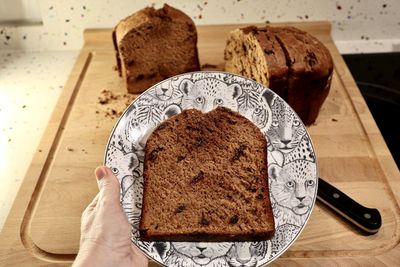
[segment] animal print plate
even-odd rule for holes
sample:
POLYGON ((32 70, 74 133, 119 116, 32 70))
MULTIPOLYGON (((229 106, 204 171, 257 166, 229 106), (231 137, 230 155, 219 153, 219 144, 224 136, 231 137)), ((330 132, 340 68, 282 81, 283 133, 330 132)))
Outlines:
POLYGON ((105 164, 113 170, 121 183, 121 204, 132 226, 132 241, 152 259, 164 265, 175 266, 260 266, 271 262, 286 250, 295 240, 304 228, 314 206, 317 193, 317 185, 316 160, 310 138, 305 127, 293 110, 283 100, 270 90, 251 80, 231 74, 220 72, 194 72, 173 77, 156 84, 141 95, 126 109, 114 128, 106 148, 105 164), (195 108, 207 113, 217 106, 224 106, 240 113, 257 125, 268 141, 268 167, 271 199, 276 226, 276 233, 272 239, 261 242, 143 242, 139 240, 138 228, 142 204, 144 147, 148 136, 156 126, 164 120, 189 108, 195 108))

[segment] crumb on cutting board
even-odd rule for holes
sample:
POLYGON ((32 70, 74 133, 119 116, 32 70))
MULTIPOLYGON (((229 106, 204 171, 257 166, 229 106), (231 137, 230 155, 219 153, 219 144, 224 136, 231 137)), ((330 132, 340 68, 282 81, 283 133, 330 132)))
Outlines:
POLYGON ((105 118, 109 118, 113 119, 117 118, 122 115, 123 112, 130 104, 135 98, 135 95, 126 93, 121 94, 115 93, 108 89, 103 89, 98 97, 97 102, 95 113, 104 116, 105 118))

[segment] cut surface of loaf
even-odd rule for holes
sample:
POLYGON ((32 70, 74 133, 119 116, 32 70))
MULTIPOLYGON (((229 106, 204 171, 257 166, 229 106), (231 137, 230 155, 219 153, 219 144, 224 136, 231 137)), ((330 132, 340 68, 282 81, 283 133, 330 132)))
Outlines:
POLYGON ((138 93, 147 89, 158 82, 175 75, 187 72, 200 70, 197 48, 197 32, 194 22, 183 12, 165 4, 162 9, 156 9, 149 7, 143 9, 120 21, 113 31, 113 41, 116 53, 117 66, 120 76, 122 76, 126 83, 128 92, 133 93, 138 93))
POLYGON ((226 61, 225 70, 251 78, 270 88, 283 98, 296 112, 306 125, 314 123, 321 107, 329 92, 333 67, 333 61, 327 48, 316 38, 305 32, 293 27, 274 27, 268 26, 260 27, 250 26, 245 28, 235 30, 229 33, 224 55, 226 61))
POLYGON ((267 27, 258 29, 254 26, 250 26, 242 29, 236 29, 229 34, 225 50, 225 58, 226 62, 225 67, 226 71, 239 74, 253 79, 265 85, 276 88, 275 92, 282 96, 287 93, 288 67, 286 61, 285 53, 272 31, 267 27))
POLYGON ((225 108, 220 107, 207 113, 192 109, 186 110, 160 124, 148 138, 145 149, 143 202, 139 230, 141 240, 166 241, 229 241, 266 240, 273 236, 275 229, 269 193, 267 171, 267 144, 265 138, 257 127, 244 117, 225 108))

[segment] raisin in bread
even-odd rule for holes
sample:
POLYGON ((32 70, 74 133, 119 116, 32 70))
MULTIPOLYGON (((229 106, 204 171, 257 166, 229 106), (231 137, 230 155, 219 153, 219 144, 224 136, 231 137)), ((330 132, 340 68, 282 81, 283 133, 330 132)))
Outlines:
POLYGON ((117 67, 120 75, 125 80, 127 87, 129 93, 138 93, 143 91, 160 81, 175 75, 187 72, 200 70, 197 48, 197 32, 194 22, 183 12, 165 4, 161 9, 155 9, 151 7, 147 7, 120 21, 113 31, 113 41, 116 52, 117 67))
POLYGON ((270 88, 283 98, 296 112, 306 125, 314 123, 321 107, 329 92, 333 68, 333 61, 327 48, 316 38, 305 32, 293 27, 274 27, 268 26, 260 27, 250 26, 245 28, 235 30, 229 33, 224 56, 226 61, 225 70, 229 72, 236 73, 253 79, 270 88))
POLYGON ((272 237, 275 229, 269 193, 267 170, 267 144, 265 138, 257 127, 244 117, 225 108, 220 107, 205 114, 195 109, 190 109, 170 118, 158 126, 150 136, 145 147, 143 204, 139 228, 141 240, 196 241, 229 241, 264 240, 272 237))

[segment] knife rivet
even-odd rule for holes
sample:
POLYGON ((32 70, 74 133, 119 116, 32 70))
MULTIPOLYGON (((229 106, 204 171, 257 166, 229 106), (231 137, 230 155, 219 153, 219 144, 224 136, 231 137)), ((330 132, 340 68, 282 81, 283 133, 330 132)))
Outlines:
POLYGON ((370 219, 371 218, 371 214, 367 213, 365 213, 364 216, 366 219, 370 219))
POLYGON ((337 193, 334 193, 333 196, 336 200, 337 199, 341 196, 337 193))

